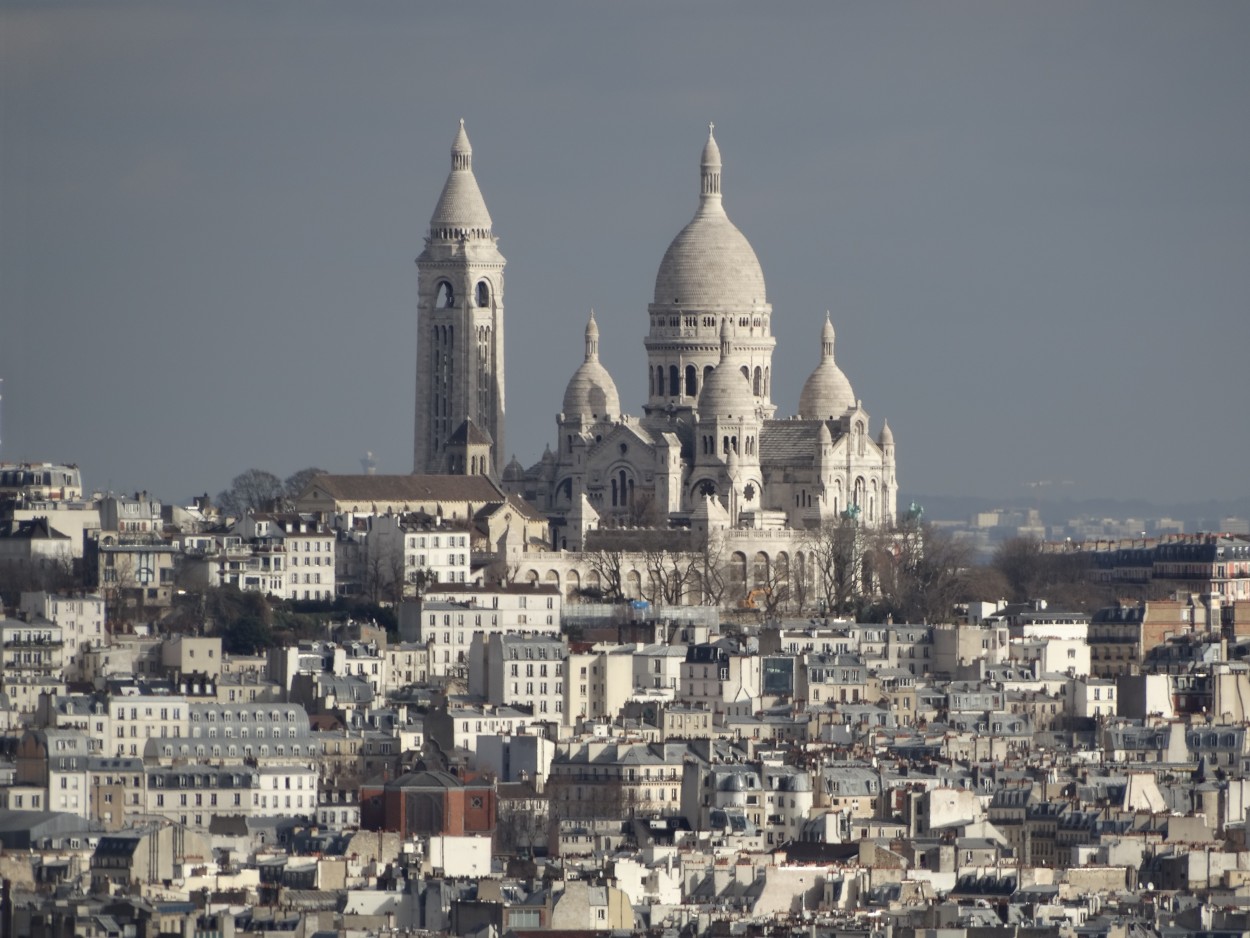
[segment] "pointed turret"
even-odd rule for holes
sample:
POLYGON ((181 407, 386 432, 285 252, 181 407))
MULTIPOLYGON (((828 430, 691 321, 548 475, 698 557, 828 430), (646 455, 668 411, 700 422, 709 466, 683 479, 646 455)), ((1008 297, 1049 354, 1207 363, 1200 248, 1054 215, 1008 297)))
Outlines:
POLYGON ((492 237, 493 224, 472 169, 472 148, 462 119, 451 149, 451 170, 430 221, 429 237, 439 239, 486 239, 492 237))
POLYGON ((718 207, 721 202, 721 177, 722 163, 719 147, 714 137, 714 124, 710 123, 708 139, 701 155, 701 202, 705 204, 714 202, 718 207))
POLYGON ((585 362, 598 361, 598 343, 599 331, 595 320, 593 307, 590 312, 589 319, 585 331, 585 362))

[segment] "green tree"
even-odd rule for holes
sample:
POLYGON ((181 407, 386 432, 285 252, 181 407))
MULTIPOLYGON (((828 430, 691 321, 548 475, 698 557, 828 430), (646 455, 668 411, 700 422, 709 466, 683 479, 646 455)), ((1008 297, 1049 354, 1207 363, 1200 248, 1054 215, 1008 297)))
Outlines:
POLYGON ((252 655, 261 653, 274 644, 272 629, 261 619, 255 616, 248 615, 237 619, 232 623, 221 630, 223 652, 231 654, 252 655))

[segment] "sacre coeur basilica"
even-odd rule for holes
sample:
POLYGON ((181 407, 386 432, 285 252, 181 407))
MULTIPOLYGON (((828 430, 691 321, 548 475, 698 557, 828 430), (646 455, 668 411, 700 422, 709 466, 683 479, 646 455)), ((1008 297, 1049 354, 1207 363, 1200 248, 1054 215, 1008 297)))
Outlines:
MULTIPOLYGON (((813 529, 838 521, 879 529, 895 522, 897 491, 894 438, 887 422, 874 434, 868 414, 835 358, 835 329, 827 314, 810 327, 820 334, 820 358, 801 390, 796 414, 781 417, 772 396, 773 314, 760 264, 751 245, 724 210, 721 152, 711 127, 700 157, 698 198, 694 216, 669 244, 658 267, 645 342, 648 396, 639 415, 625 413, 614 381, 599 359, 600 330, 592 311, 585 327, 584 360, 572 370, 557 419, 557 440, 532 467, 505 461, 504 259, 473 170, 471 145, 462 121, 451 148, 451 169, 430 220, 424 249, 417 259, 419 293, 414 473, 487 475, 548 520, 547 548, 534 544, 508 559, 516 578, 560 586, 567 595, 600 587, 591 555, 615 544, 625 558, 622 588, 628 599, 646 596, 646 572, 641 556, 630 564, 631 535, 647 529, 679 549, 705 551, 712 540, 722 552, 739 596, 771 570, 802 568, 813 529)), ((696 584, 683 600, 703 602, 696 584)))

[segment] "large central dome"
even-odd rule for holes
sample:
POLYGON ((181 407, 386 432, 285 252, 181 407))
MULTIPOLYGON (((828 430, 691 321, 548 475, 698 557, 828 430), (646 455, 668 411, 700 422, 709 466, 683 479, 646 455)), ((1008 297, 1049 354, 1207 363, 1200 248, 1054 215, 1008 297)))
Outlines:
POLYGON ((654 305, 673 306, 688 310, 748 310, 766 303, 764 276, 756 254, 744 235, 728 218, 722 204, 720 151, 711 132, 702 154, 700 203, 694 219, 677 235, 666 251, 656 277, 654 305))

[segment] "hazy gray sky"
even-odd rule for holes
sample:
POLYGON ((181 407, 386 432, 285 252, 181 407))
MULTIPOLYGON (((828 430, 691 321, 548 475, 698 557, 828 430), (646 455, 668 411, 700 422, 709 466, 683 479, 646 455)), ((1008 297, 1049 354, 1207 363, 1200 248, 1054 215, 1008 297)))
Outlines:
POLYGON ((252 465, 284 475, 309 464, 349 473, 371 449, 382 472, 411 471, 417 253, 443 181, 458 117, 466 118, 478 177, 506 258, 508 448, 528 464, 540 456, 581 351, 586 312, 596 309, 603 358, 632 414, 644 401, 646 308, 665 246, 694 213, 706 122, 715 121, 724 160, 725 207, 760 255, 775 315, 774 398, 787 415, 817 360, 824 310, 833 312, 839 361, 876 424, 888 417, 897 439, 900 486, 907 493, 1019 495, 1028 480, 1072 480, 1069 494, 1180 499, 1244 495, 1250 458, 1250 168, 1250 5, 1244 2, 482 3, 341 2, 41 3, 0 5, 0 378, 4 378, 1 459, 78 461, 88 486, 151 490, 169 500, 218 489, 252 465))

